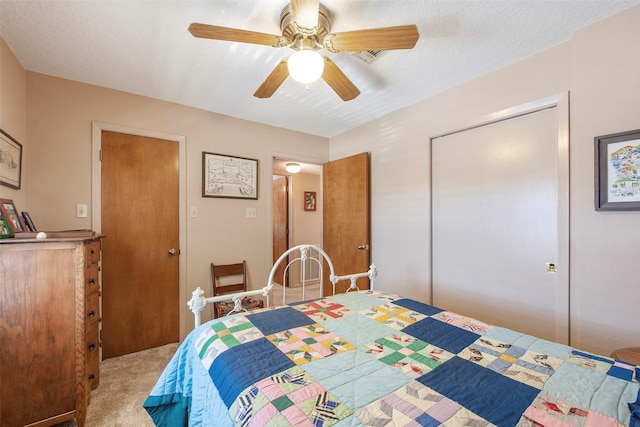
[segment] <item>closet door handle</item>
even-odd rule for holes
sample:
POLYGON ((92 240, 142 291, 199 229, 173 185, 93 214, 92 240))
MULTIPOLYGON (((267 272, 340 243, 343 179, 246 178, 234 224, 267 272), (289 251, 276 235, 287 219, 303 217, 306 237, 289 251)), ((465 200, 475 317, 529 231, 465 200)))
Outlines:
POLYGON ((359 245, 358 248, 358 250, 369 250, 369 245, 359 245))

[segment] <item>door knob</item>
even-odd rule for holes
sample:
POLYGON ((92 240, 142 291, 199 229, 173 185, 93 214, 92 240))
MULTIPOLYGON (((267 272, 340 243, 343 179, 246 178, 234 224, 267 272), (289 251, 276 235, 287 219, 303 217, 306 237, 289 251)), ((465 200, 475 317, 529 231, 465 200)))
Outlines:
POLYGON ((359 245, 358 248, 358 250, 369 250, 369 245, 359 245))
POLYGON ((175 248, 170 248, 168 252, 170 256, 172 256, 176 255, 177 252, 175 248))

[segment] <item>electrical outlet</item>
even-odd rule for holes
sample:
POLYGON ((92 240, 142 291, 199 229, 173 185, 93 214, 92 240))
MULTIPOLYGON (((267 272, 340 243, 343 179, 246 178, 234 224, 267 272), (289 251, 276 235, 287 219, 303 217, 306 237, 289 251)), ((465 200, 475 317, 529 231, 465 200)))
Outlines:
POLYGON ((79 218, 86 218, 87 216, 88 209, 86 204, 77 204, 76 207, 76 217, 79 218))
POLYGON ((256 208, 247 208, 246 211, 246 217, 249 218, 256 218, 257 216, 257 212, 256 208))

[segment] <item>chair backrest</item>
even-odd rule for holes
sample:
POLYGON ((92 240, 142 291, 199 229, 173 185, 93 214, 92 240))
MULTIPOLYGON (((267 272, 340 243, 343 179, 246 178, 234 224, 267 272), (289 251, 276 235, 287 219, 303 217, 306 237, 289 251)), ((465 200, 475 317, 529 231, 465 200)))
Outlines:
POLYGON ((211 263, 211 276, 214 296, 235 292, 242 292, 247 290, 246 275, 246 261, 243 260, 241 263, 218 265, 211 263))

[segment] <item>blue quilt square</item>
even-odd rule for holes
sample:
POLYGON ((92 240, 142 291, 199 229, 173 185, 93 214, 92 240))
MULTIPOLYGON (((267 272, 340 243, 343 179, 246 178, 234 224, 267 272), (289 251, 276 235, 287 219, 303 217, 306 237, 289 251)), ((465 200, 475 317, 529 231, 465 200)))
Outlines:
POLYGON ((255 313, 246 316, 254 326, 266 336, 286 330, 315 323, 314 320, 298 310, 290 307, 283 307, 278 309, 255 313))
POLYGON ((431 316, 441 312, 443 310, 434 306, 409 299, 400 299, 393 302, 395 304, 409 309, 428 316, 431 316))
POLYGON ((230 348, 219 355, 213 362, 209 370, 209 374, 226 406, 229 407, 240 393, 247 387, 265 378, 295 366, 292 361, 265 338, 260 338, 249 343, 238 345, 230 348))
POLYGON ((453 325, 431 318, 426 318, 404 328, 402 331, 414 337, 452 353, 456 354, 477 340, 479 335, 453 325))
POLYGON ((429 427, 437 427, 443 425, 442 422, 436 419, 425 413, 415 419, 415 422, 419 424, 420 426, 429 427))
POLYGON ((459 403, 469 410, 498 426, 511 426, 516 425, 522 414, 540 392, 538 389, 511 379, 474 363, 464 360, 456 356, 421 377, 417 378, 418 381, 450 399, 459 403))
POLYGON ((628 369, 621 366, 614 365, 616 364, 612 365, 607 374, 611 376, 619 378, 628 381, 632 381, 633 377, 633 371, 630 365, 628 369))

